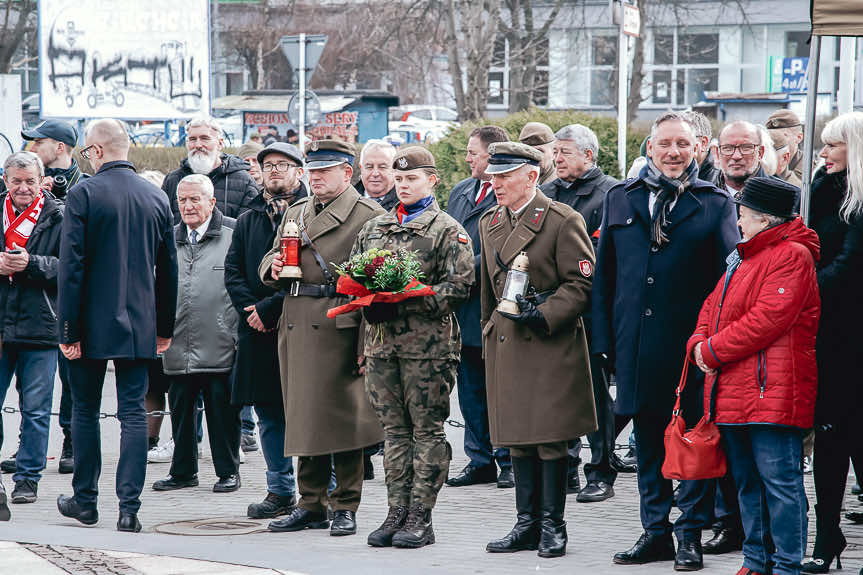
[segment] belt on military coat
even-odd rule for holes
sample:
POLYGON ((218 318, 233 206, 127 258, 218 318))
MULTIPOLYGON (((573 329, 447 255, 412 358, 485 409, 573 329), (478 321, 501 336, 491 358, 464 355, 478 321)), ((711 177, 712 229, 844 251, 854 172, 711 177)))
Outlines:
POLYGON ((286 295, 293 297, 302 296, 320 298, 332 298, 337 296, 336 286, 331 284, 309 284, 298 282, 293 282, 286 291, 286 295))

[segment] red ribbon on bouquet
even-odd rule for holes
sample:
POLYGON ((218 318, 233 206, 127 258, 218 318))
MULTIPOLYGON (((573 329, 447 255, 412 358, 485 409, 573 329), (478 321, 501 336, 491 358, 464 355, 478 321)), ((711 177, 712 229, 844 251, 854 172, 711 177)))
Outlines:
POLYGON ((428 286, 415 279, 411 280, 403 290, 396 292, 375 292, 368 289, 362 284, 343 274, 337 281, 336 291, 341 294, 355 296, 354 300, 347 304, 327 310, 327 317, 331 319, 339 315, 350 312, 375 303, 395 303, 416 297, 434 295, 434 291, 428 286))

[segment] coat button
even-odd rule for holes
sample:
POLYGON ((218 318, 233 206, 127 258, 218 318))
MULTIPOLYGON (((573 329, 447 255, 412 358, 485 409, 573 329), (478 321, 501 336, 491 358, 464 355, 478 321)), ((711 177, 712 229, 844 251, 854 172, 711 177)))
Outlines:
POLYGON ((312 328, 314 329, 318 329, 319 328, 319 324, 312 324, 312 328))
POLYGON ((499 338, 500 343, 505 341, 505 336, 501 335, 499 338))
POLYGON ((627 225, 632 223, 633 221, 633 219, 632 218, 628 218, 626 221, 626 223, 627 225))
POLYGON ((659 250, 658 246, 655 246, 655 245, 651 247, 651 252, 655 253, 659 251, 659 250))
POLYGON ((644 313, 644 315, 649 317, 652 316, 652 310, 649 308, 647 308, 644 313))
POLYGON ((646 281, 648 285, 653 285, 654 283, 654 278, 652 277, 648 277, 646 281))
POLYGON ((288 329, 292 329, 294 328, 294 324, 290 323, 288 324, 287 325, 288 329))

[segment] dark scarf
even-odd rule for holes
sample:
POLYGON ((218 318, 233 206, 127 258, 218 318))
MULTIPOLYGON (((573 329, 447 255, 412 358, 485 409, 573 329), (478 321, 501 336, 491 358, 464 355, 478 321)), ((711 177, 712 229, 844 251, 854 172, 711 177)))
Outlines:
POLYGON ((298 188, 290 192, 283 192, 276 194, 264 189, 263 194, 263 198, 266 203, 266 212, 274 225, 278 225, 282 218, 282 216, 289 206, 293 203, 300 188, 298 188))
POLYGON ((681 195, 690 187, 691 181, 697 178, 698 166, 697 162, 693 160, 679 179, 671 179, 662 174, 649 157, 647 163, 647 172, 643 179, 649 190, 658 194, 653 212, 651 216, 651 225, 650 230, 652 246, 660 247, 670 241, 665 231, 669 222, 669 216, 672 206, 681 195))

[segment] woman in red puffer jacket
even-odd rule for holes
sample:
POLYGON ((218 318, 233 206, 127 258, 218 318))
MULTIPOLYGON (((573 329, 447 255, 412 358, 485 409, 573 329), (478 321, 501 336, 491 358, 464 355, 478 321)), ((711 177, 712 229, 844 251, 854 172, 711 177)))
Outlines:
POLYGON ((712 406, 732 475, 737 487, 744 532, 744 562, 740 575, 768 573, 768 563, 774 563, 773 574, 798 575, 806 548, 807 506, 802 473, 802 439, 804 430, 812 427, 817 387, 815 344, 820 308, 815 263, 819 256, 819 237, 794 216, 799 189, 773 177, 750 177, 738 202, 740 206, 739 224, 744 238, 728 258, 728 270, 702 306, 696 330, 688 343, 688 356, 706 373, 705 406, 712 406), (762 543, 771 537, 776 545, 772 556, 762 543))

